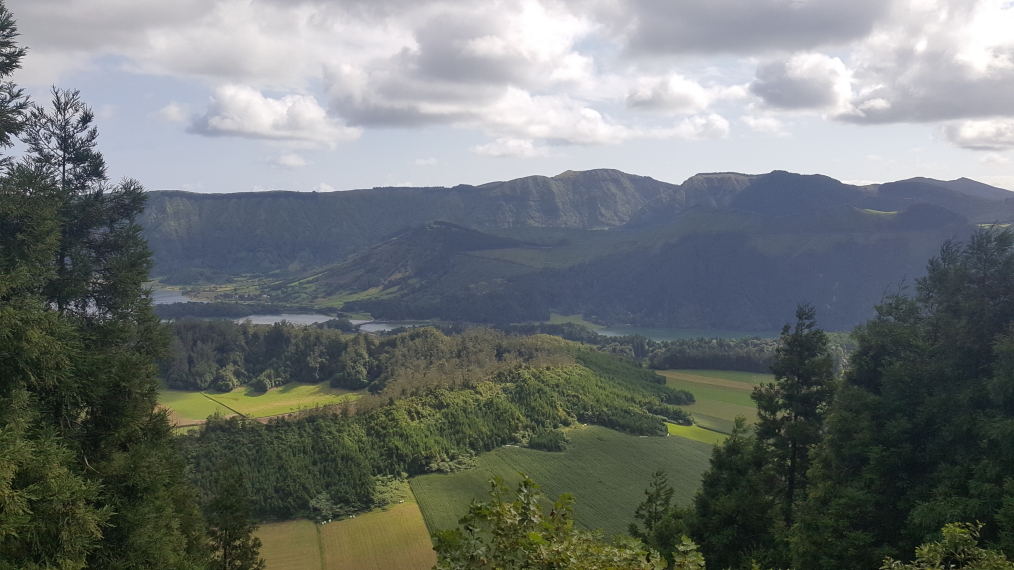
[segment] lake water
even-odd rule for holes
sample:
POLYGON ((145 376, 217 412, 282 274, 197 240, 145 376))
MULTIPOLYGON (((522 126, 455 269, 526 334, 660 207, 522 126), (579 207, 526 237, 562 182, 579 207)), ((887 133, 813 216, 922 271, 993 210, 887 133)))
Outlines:
POLYGON ((241 323, 249 319, 253 324, 265 324, 269 325, 277 323, 284 320, 292 324, 307 325, 326 321, 335 318, 329 315, 311 314, 276 314, 272 315, 252 315, 245 317, 234 319, 236 323, 241 323))
POLYGON ((181 302, 189 302, 194 300, 186 297, 177 290, 154 289, 152 292, 152 296, 154 304, 165 304, 181 302))
MULTIPOLYGON (((730 339, 748 337, 775 338, 779 337, 779 331, 736 331, 720 330, 649 328, 617 326, 595 330, 599 335, 610 336, 641 335, 656 341, 663 341, 701 337, 710 338, 723 338, 730 339)), ((416 327, 440 324, 432 321, 392 321, 390 322, 368 322, 360 326, 360 331, 364 332, 373 333, 392 330, 400 327, 416 327)))
MULTIPOLYGON (((360 332, 374 333, 383 331, 387 331, 402 327, 412 328, 416 327, 433 326, 441 323, 429 321, 405 321, 383 322, 367 322, 359 327, 360 332)), ((354 320, 352 324, 357 324, 354 320)))
POLYGON ((738 331, 695 329, 645 328, 635 327, 616 326, 618 327, 607 327, 596 331, 599 335, 610 336, 641 335, 656 341, 665 341, 703 337, 708 338, 718 338, 731 339, 747 337, 778 338, 780 331, 738 331))

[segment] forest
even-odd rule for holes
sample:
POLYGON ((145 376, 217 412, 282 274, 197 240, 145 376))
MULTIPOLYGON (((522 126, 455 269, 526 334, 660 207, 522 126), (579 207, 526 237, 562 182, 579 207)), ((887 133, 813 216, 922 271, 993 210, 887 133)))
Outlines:
MULTIPOLYGON (((325 521, 385 503, 390 485, 413 475, 467 469, 476 455, 506 444, 559 450, 567 427, 586 422, 645 437, 666 435, 666 422, 689 424, 692 393, 669 388, 653 368, 677 366, 769 367, 774 379, 755 388, 756 424, 740 420, 731 436, 716 447, 693 501, 677 505, 664 471, 645 482, 645 500, 630 507, 630 533, 611 541, 573 524, 573 496, 550 501, 525 477, 515 493, 493 480, 490 500, 470 505, 460 526, 433 534, 439 568, 623 569, 928 568, 1011 569, 1014 551, 1014 231, 1001 225, 977 226, 944 243, 910 287, 889 290, 850 335, 827 335, 818 324, 822 308, 792 299, 795 312, 778 307, 782 331, 778 341, 700 339, 657 343, 643 337, 600 338, 571 327, 527 324, 442 331, 428 327, 382 335, 355 334, 343 318, 312 328, 179 318, 168 324, 155 315, 149 284, 154 262, 140 222, 149 195, 135 179, 110 182, 92 111, 76 91, 53 87, 48 103, 31 101, 11 79, 25 55, 12 13, 0 2, 0 266, 0 570, 84 569, 263 570, 257 523, 300 516, 325 521), (177 435, 157 397, 166 385, 197 390, 226 390, 245 384, 264 389, 289 381, 328 383, 363 392, 359 400, 260 423, 239 417, 212 417, 192 433, 177 435)), ((640 206, 665 196, 686 205, 687 194, 642 178, 630 182, 608 172, 591 175, 626 191, 613 205, 619 219, 579 215, 582 226, 621 225, 634 218, 640 206)), ((478 288, 457 299, 476 315, 530 311, 540 277, 523 287, 486 296, 478 288)), ((694 260, 683 250, 628 257, 628 263, 677 264, 694 260)), ((739 205, 763 211, 760 186, 744 185, 739 205)), ((552 183, 530 179, 531 186, 571 188, 580 175, 572 172, 552 183)), ((501 211, 471 203, 469 207, 492 225, 501 211)), ((482 191, 511 193, 525 184, 498 183, 482 191)), ((906 190, 895 185, 871 199, 887 200, 906 190)), ((828 196, 854 191, 823 180, 828 196)), ((287 262, 288 251, 264 262, 268 268, 287 262)), ((589 296, 601 293, 585 267, 589 296)), ((238 254, 229 262, 240 265, 258 260, 238 254)), ((396 201, 407 190, 379 196, 396 201)), ((679 298, 663 310, 679 312, 679 298)))

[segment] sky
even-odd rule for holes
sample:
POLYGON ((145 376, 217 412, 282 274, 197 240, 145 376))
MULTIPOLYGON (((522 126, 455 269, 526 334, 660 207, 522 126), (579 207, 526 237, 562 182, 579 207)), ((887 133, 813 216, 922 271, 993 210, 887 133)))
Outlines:
POLYGON ((202 192, 279 190, 324 191, 391 186, 451 186, 608 167, 677 184, 698 172, 762 173, 777 170, 822 174, 853 183, 887 182, 921 175, 946 180, 965 177, 1014 190, 1014 0, 6 0, 29 54, 13 78, 40 105, 49 104, 50 88, 77 89, 94 111, 111 179, 136 178, 150 190, 179 189, 202 192))

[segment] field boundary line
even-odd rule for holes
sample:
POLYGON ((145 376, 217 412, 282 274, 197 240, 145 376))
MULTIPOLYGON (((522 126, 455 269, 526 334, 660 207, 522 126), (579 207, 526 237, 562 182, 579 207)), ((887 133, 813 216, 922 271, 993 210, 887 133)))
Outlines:
POLYGON ((755 385, 749 383, 726 379, 701 376, 669 371, 655 371, 656 373, 669 378, 714 386, 742 389, 752 391, 755 385))
POLYGON ((200 392, 203 396, 216 403, 222 406, 236 414, 244 418, 247 418, 247 415, 242 413, 219 401, 213 398, 206 393, 202 391, 200 392))

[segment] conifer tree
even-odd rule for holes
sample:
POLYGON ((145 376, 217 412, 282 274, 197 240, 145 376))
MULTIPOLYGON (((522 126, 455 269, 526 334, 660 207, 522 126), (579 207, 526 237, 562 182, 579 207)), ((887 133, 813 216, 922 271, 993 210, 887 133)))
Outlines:
MULTIPOLYGON (((143 285, 152 262, 135 218, 144 208, 144 189, 134 180, 108 186, 90 112, 76 93, 55 89, 53 109, 31 108, 15 84, 0 82, 0 147, 9 148, 15 137, 23 136, 30 151, 23 161, 4 156, 0 184, 0 410, 0 555, 0 567, 35 568, 149 568, 196 569, 206 566, 204 528, 193 489, 184 478, 184 467, 165 414, 155 411, 158 390, 154 361, 163 349, 165 337, 143 285)), ((17 46, 15 20, 0 1, 0 79, 7 79, 26 52, 17 46)))

